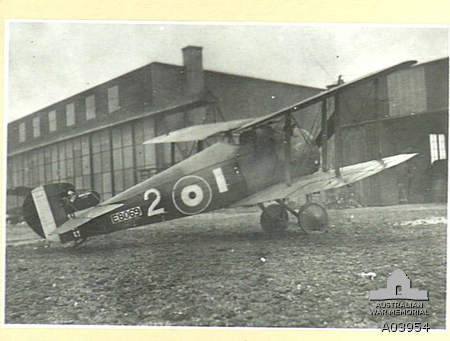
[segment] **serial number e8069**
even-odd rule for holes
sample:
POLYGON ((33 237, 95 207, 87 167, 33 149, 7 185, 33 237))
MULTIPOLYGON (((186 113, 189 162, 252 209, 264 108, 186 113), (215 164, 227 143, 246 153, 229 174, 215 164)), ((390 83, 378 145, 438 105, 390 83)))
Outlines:
POLYGON ((119 223, 132 219, 142 216, 142 212, 141 208, 139 206, 132 208, 119 212, 115 213, 111 215, 111 220, 113 224, 119 223))
POLYGON ((400 322, 401 323, 391 322, 392 323, 385 322, 382 327, 382 332, 386 331, 391 332, 413 332, 411 331, 418 332, 424 330, 428 332, 430 328, 428 323, 416 322, 404 322, 406 323, 400 322))

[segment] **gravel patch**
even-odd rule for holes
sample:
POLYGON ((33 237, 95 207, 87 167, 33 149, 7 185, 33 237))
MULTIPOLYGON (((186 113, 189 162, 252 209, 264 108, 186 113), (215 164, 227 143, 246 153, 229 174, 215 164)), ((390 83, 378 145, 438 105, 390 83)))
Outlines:
POLYGON ((408 320, 428 322, 431 328, 445 328, 446 272, 446 219, 446 207, 437 205, 407 205, 394 207, 364 208, 329 211, 331 225, 327 232, 306 234, 298 229, 290 229, 280 236, 269 236, 260 231, 258 211, 254 209, 222 211, 93 238, 77 249, 36 241, 21 243, 21 237, 31 238, 24 228, 7 228, 6 266, 6 299, 5 320, 6 324, 57 324, 100 325, 291 327, 380 328, 385 321, 400 321, 409 319, 371 316, 368 310, 375 305, 367 300, 369 291, 386 286, 386 278, 397 268, 404 270, 412 281, 413 287, 428 290, 430 299, 426 304, 430 314, 408 320), (401 223, 423 219, 422 225, 401 223))

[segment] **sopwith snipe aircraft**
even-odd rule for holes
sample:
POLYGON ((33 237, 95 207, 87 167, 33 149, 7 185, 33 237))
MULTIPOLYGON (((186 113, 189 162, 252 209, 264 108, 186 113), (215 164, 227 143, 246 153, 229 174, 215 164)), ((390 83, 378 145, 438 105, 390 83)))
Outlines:
POLYGON ((54 241, 80 243, 89 237, 231 207, 258 205, 262 211, 260 222, 264 231, 277 232, 288 228, 289 214, 296 218, 296 222, 302 229, 327 227, 327 217, 325 208, 318 204, 309 202, 300 207, 294 207, 287 199, 295 195, 303 195, 347 185, 409 160, 417 154, 402 154, 329 170, 320 169, 320 153, 319 144, 330 137, 323 134, 316 139, 300 126, 292 115, 297 111, 322 101, 344 89, 360 83, 413 65, 416 61, 407 61, 368 75, 348 83, 339 85, 279 111, 257 118, 207 124, 187 127, 152 139, 143 143, 173 143, 197 141, 200 147, 202 141, 213 136, 219 141, 167 169, 100 203, 96 192, 76 193, 74 186, 68 183, 57 183, 40 186, 32 190, 24 200, 23 208, 26 220, 32 229, 43 238, 54 241))

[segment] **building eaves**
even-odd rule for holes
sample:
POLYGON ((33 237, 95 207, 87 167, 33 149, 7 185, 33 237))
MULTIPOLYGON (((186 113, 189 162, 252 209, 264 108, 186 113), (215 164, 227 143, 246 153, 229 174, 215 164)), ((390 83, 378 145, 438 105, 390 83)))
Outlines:
MULTIPOLYGON (((243 75, 224 72, 220 71, 212 70, 204 70, 205 73, 221 75, 243 79, 244 79, 267 82, 267 83, 282 84, 294 87, 305 88, 320 91, 326 90, 323 88, 313 87, 300 84, 291 83, 272 80, 243 75)), ((184 66, 173 64, 167 63, 155 62, 151 64, 158 65, 159 65, 167 67, 172 68, 184 69, 184 66)))
MULTIPOLYGON (((20 122, 41 114, 43 112, 53 110, 56 106, 60 105, 65 102, 70 102, 79 97, 92 92, 96 90, 96 89, 109 83, 113 83, 121 78, 123 78, 147 67, 151 67, 153 65, 160 65, 171 68, 176 68, 184 71, 184 66, 180 65, 159 62, 155 61, 136 68, 132 70, 104 82, 95 85, 77 93, 70 96, 62 99, 33 112, 25 116, 12 121, 7 124, 16 124, 20 122)), ((320 88, 302 85, 271 80, 266 79, 228 73, 212 70, 205 70, 206 74, 207 73, 222 75, 244 79, 255 80, 262 81, 270 83, 283 84, 295 87, 306 88, 320 91, 325 90, 320 88)))
POLYGON ((418 67, 423 66, 425 65, 434 63, 447 60, 448 62, 449 57, 447 56, 448 57, 444 57, 431 60, 419 63, 413 66, 414 67, 418 67))

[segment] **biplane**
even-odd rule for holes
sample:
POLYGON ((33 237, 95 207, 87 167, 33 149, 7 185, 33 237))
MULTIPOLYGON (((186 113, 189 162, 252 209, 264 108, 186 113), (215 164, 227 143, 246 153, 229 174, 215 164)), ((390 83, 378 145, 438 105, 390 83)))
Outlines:
POLYGON ((406 161, 417 154, 401 154, 343 167, 337 166, 333 169, 321 169, 321 145, 330 137, 325 128, 316 139, 294 120, 293 113, 334 96, 344 89, 413 65, 416 61, 407 61, 365 76, 353 81, 336 86, 281 110, 255 119, 247 119, 191 126, 145 141, 146 144, 191 142, 197 144, 199 151, 190 157, 102 202, 96 192, 77 193, 73 185, 68 183, 56 183, 40 186, 31 190, 24 200, 23 209, 27 223, 40 237, 53 241, 80 243, 89 237, 199 214, 225 208, 244 206, 259 206, 262 212, 260 220, 263 231, 275 233, 285 230, 289 225, 289 216, 296 218, 294 224, 307 231, 309 227, 325 228, 328 220, 325 208, 317 203, 309 202, 297 208, 287 199, 295 195, 304 195, 348 185, 406 161), (204 149, 202 141, 214 137, 217 142, 204 149))

